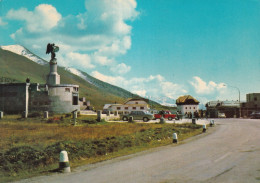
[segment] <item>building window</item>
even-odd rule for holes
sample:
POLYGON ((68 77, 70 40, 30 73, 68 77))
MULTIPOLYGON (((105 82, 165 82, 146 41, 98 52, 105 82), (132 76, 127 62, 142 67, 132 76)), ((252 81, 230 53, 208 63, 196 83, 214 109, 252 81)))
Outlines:
POLYGON ((120 110, 121 108, 122 107, 117 107, 117 110, 120 110))
POLYGON ((135 102, 135 104, 138 104, 138 102, 135 102))
POLYGON ((194 108, 195 110, 195 107, 194 108))
POLYGON ((141 107, 139 108, 143 110, 144 108, 145 107, 141 107))
POLYGON ((190 108, 191 110, 191 107, 190 108))
POLYGON ((257 101, 257 97, 254 97, 254 101, 257 101))
POLYGON ((136 107, 133 107, 133 110, 136 110, 136 107))
POLYGON ((187 109, 187 107, 184 108, 187 109))
POLYGON ((65 88, 65 92, 70 92, 70 88, 65 88))
POLYGON ((125 110, 128 110, 128 107, 125 107, 125 110))

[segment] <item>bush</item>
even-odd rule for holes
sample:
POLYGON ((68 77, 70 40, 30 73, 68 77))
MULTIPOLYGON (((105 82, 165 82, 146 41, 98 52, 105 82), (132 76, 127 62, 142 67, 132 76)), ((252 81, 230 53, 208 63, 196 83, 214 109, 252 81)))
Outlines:
POLYGON ((32 112, 34 113, 29 113, 28 116, 29 118, 33 118, 40 117, 42 116, 40 112, 32 112))
POLYGON ((33 147, 26 146, 22 146, 20 147, 16 147, 11 149, 6 152, 1 154, 0 163, 1 164, 0 168, 4 170, 5 171, 17 172, 21 169, 33 169, 38 166, 46 163, 46 154, 41 151, 31 148, 33 147))

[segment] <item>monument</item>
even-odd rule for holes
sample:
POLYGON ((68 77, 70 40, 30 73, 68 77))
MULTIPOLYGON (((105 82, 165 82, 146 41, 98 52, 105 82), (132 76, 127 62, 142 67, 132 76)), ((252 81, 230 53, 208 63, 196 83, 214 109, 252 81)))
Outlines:
POLYGON ((51 44, 50 43, 47 45, 46 54, 52 53, 51 54, 51 59, 49 63, 50 65, 50 71, 48 75, 47 76, 47 84, 50 85, 56 85, 60 84, 60 76, 57 72, 57 59, 55 58, 56 54, 54 53, 59 51, 59 47, 54 44, 55 43, 51 44))
POLYGON ((41 111, 47 111, 57 113, 69 113, 76 110, 80 112, 79 95, 79 86, 72 84, 60 84, 60 76, 57 72, 57 59, 55 58, 56 54, 59 50, 59 47, 54 44, 47 44, 46 54, 51 53, 50 67, 50 71, 47 76, 45 84, 33 83, 30 81, 34 78, 27 78, 25 83, 0 83, 0 111, 4 111, 6 113, 23 113, 26 118, 28 113, 28 112, 41 111))

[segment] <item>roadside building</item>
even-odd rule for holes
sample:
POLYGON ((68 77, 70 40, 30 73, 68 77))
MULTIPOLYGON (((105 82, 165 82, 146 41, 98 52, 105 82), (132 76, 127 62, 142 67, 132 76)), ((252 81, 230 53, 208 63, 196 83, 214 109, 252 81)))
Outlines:
POLYGON ((123 104, 105 104, 103 108, 103 112, 105 113, 109 113, 107 112, 113 113, 117 111, 120 114, 127 114, 131 112, 132 111, 147 111, 149 110, 149 106, 147 100, 142 98, 137 98, 135 99, 133 98, 128 100, 123 104))
POLYGON ((178 111, 183 115, 189 114, 190 112, 193 116, 194 114, 194 112, 199 111, 199 101, 195 99, 195 98, 190 95, 186 95, 184 96, 180 96, 176 101, 177 107, 177 111, 178 111))
POLYGON ((241 109, 242 117, 247 117, 254 112, 260 111, 260 93, 250 93, 246 95, 246 102, 243 102, 241 106, 241 109))
POLYGON ((221 101, 217 100, 219 101, 211 101, 207 103, 205 105, 207 109, 208 117, 212 118, 216 118, 220 117, 220 114, 225 114, 225 117, 229 118, 238 117, 239 117, 239 109, 240 105, 239 101, 221 101))

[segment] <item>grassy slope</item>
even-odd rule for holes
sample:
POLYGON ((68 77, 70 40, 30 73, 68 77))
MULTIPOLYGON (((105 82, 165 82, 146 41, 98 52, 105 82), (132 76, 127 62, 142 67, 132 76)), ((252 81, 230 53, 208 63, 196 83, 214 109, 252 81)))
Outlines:
POLYGON ((81 165, 105 160, 120 156, 137 152, 154 147, 170 144, 172 144, 172 132, 178 133, 179 142, 192 136, 202 133, 201 126, 190 124, 174 124, 124 123, 85 124, 86 117, 79 115, 79 122, 78 126, 71 126, 69 121, 70 117, 54 123, 47 123, 41 118, 17 119, 17 116, 6 116, 1 120, 0 127, 0 144, 1 148, 0 153, 0 182, 4 182, 17 180, 51 172, 58 167, 58 159, 60 151, 65 149, 69 153, 70 164, 73 169, 77 166, 81 165))
MULTIPOLYGON (((46 76, 49 72, 49 65, 43 66, 33 62, 22 56, 15 54, 11 52, 0 49, 0 77, 5 77, 14 79, 20 82, 25 82, 27 77, 31 78, 31 83, 45 83, 46 76)), ((63 67, 58 67, 58 72, 61 76, 61 83, 66 84, 75 84, 80 86, 80 97, 86 97, 87 100, 90 100, 92 105, 98 109, 102 109, 103 105, 106 103, 114 103, 116 100, 118 103, 123 102, 127 99, 113 94, 113 93, 97 87, 89 83, 77 76, 67 71, 63 67)))
MULTIPOLYGON (((62 67, 58 67, 58 72, 61 77, 61 83, 66 84, 75 84, 80 86, 80 97, 84 97, 91 102, 91 103, 97 110, 102 109, 104 104, 117 102, 118 103, 124 103, 128 98, 137 97, 138 96, 128 91, 116 86, 106 83, 95 78, 91 76, 86 73, 82 73, 94 84, 91 84, 83 79, 67 71, 62 67)), ((0 49, 0 77, 12 78, 20 82, 25 82, 26 78, 29 77, 32 83, 40 83, 42 84, 46 82, 46 76, 49 72, 49 65, 40 65, 24 57, 5 50, 0 49)), ((153 108, 158 109, 169 109, 153 101, 149 101, 149 104, 153 106, 153 108)))

